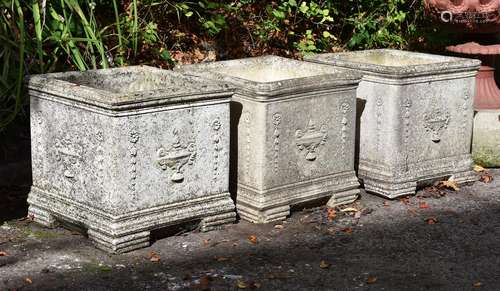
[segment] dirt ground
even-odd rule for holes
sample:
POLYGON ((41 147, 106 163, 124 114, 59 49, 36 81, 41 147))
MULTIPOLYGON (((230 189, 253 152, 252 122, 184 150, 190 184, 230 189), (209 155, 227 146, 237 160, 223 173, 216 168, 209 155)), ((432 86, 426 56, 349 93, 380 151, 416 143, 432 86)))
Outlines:
POLYGON ((0 264, 0 290, 239 290, 500 290, 500 169, 489 170, 494 178, 490 183, 478 182, 455 191, 448 189, 427 188, 407 199, 387 200, 366 193, 346 211, 337 210, 336 215, 322 207, 295 210, 287 221, 260 225, 255 225, 242 221, 218 231, 203 233, 192 230, 155 240, 150 247, 121 255, 110 255, 94 248, 84 236, 61 228, 47 229, 25 219, 27 187, 0 187, 0 264))

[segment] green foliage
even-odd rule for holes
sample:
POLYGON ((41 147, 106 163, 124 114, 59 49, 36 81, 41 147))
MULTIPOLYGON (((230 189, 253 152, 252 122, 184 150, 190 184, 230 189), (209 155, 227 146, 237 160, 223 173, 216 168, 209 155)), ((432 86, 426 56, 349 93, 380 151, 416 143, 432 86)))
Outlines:
POLYGON ((26 102, 22 89, 24 75, 66 70, 85 70, 137 64, 148 64, 165 67, 170 67, 188 54, 188 60, 199 61, 206 60, 203 52, 210 51, 213 59, 243 57, 270 53, 296 57, 314 53, 348 49, 364 49, 384 47, 403 48, 412 48, 425 43, 426 47, 442 46, 444 37, 424 17, 421 1, 407 0, 277 0, 273 1, 255 0, 226 1, 194 0, 24 0, 0 0, 0 61, 3 65, 0 69, 0 130, 22 112, 26 102))
POLYGON ((75 69, 82 70, 104 68, 114 65, 134 64, 139 47, 157 44, 159 40, 157 23, 151 22, 145 22, 139 21, 138 12, 138 0, 132 0, 125 8, 119 6, 118 0, 93 2, 94 1, 66 0, 47 1, 43 0, 0 0, 0 7, 0 61, 3 65, 0 76, 0 131, 21 112, 26 101, 24 97, 23 84, 25 75, 75 69), (111 17, 102 14, 96 15, 97 11, 115 11, 111 17))
POLYGON ((415 32, 415 24, 411 23, 410 17, 415 15, 415 11, 410 10, 405 0, 380 0, 378 1, 365 1, 358 6, 358 11, 354 13, 350 17, 346 18, 348 23, 353 27, 353 33, 347 44, 348 48, 362 48, 387 47, 404 48, 407 44, 407 37, 415 32))

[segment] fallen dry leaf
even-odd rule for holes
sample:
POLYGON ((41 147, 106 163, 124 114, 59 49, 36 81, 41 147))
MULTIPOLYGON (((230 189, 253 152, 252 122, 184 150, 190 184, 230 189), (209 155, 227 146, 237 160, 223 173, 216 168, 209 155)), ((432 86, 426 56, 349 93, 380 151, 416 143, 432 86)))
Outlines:
POLYGON ((25 281, 29 284, 32 284, 33 283, 31 279, 32 278, 27 277, 26 279, 25 277, 25 281))
POLYGON ((3 256, 8 256, 8 253, 4 252, 5 251, 0 251, 0 257, 3 256))
POLYGON ((451 189, 455 191, 459 191, 460 189, 456 181, 450 179, 450 180, 443 181, 439 181, 436 186, 438 187, 451 189))
POLYGON ((332 265, 324 260, 321 260, 319 266, 320 268, 325 269, 329 268, 332 265))
POLYGON ((364 208, 361 210, 361 214, 364 215, 366 215, 371 214, 374 210, 371 208, 364 208))
POLYGON ((410 203, 410 198, 406 196, 407 197, 403 197, 399 198, 399 201, 404 204, 407 205, 410 203))
POLYGON ((199 289, 202 290, 211 290, 210 287, 210 286, 212 279, 210 276, 206 275, 205 275, 200 278, 199 289))
POLYGON ((251 285, 252 288, 260 288, 261 286, 261 284, 256 282, 252 282, 251 285))
POLYGON ((408 208, 407 211, 408 212, 413 216, 417 215, 416 210, 412 208, 408 208))
POLYGON ((377 277, 373 276, 369 276, 367 279, 367 284, 372 284, 376 282, 377 282, 377 277))
POLYGON ((216 257, 216 260, 220 262, 227 261, 230 259, 226 257, 216 257))
POLYGON ((422 193, 418 193, 417 197, 422 198, 431 198, 431 197, 439 199, 440 198, 445 196, 446 194, 446 192, 440 189, 436 186, 429 186, 425 188, 424 188, 422 193))
POLYGON ((352 207, 348 207, 343 209, 340 211, 345 213, 348 212, 358 212, 358 209, 352 207))
POLYGON ((248 238, 249 241, 254 244, 258 243, 258 240, 256 235, 250 235, 248 238))
POLYGON ((428 218, 425 219, 425 220, 428 225, 436 224, 438 222, 437 219, 438 218, 432 217, 428 218))
POLYGON ((476 282, 472 285, 477 288, 481 287, 482 283, 478 281, 479 282, 476 282))
POLYGON ((249 287, 247 283, 243 281, 238 280, 237 283, 237 287, 240 289, 245 289, 249 287))
POLYGON ((345 233, 350 234, 354 231, 353 230, 351 227, 347 227, 340 230, 345 233))
POLYGON ((477 172, 481 172, 485 171, 485 168, 479 165, 475 165, 473 168, 474 171, 477 172))
POLYGON ((419 204, 419 208, 422 209, 428 209, 429 207, 427 203, 425 202, 420 202, 419 204))
POLYGON ((272 279, 270 280, 277 279, 285 279, 290 278, 290 275, 288 273, 284 272, 276 272, 269 274, 265 277, 268 279, 272 279))
POLYGON ((261 284, 253 281, 238 281, 237 286, 241 289, 247 289, 245 288, 252 289, 256 289, 261 287, 261 284))
POLYGON ((152 250, 150 253, 149 251, 148 257, 151 262, 159 262, 160 260, 160 256, 154 252, 152 250))
POLYGON ((484 183, 491 183, 493 180, 493 176, 491 175, 487 172, 485 172, 485 173, 481 175, 479 181, 483 182, 484 183))
POLYGON ((335 219, 336 217, 336 210, 333 208, 327 208, 327 217, 329 221, 331 221, 335 219))

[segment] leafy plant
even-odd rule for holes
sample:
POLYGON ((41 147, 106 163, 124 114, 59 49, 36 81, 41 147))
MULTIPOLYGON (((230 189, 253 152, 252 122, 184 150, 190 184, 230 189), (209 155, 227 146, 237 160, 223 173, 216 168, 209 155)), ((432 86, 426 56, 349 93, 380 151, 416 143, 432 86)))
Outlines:
POLYGON ((171 67, 177 62, 193 62, 269 54, 275 54, 298 58, 308 54, 347 49, 364 49, 384 47, 436 49, 444 45, 443 39, 451 41, 449 35, 444 36, 424 16, 422 2, 413 0, 277 0, 273 1, 255 0, 225 1, 197 0, 88 0, 0 0, 0 61, 3 65, 0 69, 0 131, 10 122, 23 113, 26 101, 22 86, 25 75, 65 70, 82 70, 141 64, 171 67))

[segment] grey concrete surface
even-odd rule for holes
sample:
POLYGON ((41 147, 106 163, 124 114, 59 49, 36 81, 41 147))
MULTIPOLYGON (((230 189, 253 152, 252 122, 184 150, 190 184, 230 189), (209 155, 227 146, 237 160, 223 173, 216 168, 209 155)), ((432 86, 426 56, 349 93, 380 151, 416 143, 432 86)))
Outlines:
MULTIPOLYGON (((362 193, 361 199, 350 205, 360 211, 360 218, 337 211, 337 216, 332 222, 328 218, 326 208, 320 207, 294 210, 286 221, 266 224, 252 224, 244 221, 226 226, 224 230, 205 233, 175 229, 168 230, 178 235, 161 238, 147 248, 120 255, 110 255, 94 248, 90 241, 81 235, 61 228, 49 230, 27 220, 18 221, 19 216, 10 216, 0 227, 0 251, 9 255, 0 257, 0 290, 148 290, 419 290, 499 290, 500 283, 500 169, 492 169, 493 181, 489 183, 478 182, 455 191, 430 188, 418 191, 417 195, 399 200, 386 200, 376 196, 362 193), (256 244, 251 241, 250 236, 255 236, 256 244), (431 218, 435 223, 429 224, 431 218)), ((19 207, 23 208, 23 196, 18 190, 12 196, 19 197, 19 207)), ((8 189, 0 189, 3 198, 7 197, 8 189)), ((7 214, 0 203, 2 214, 7 214)))

